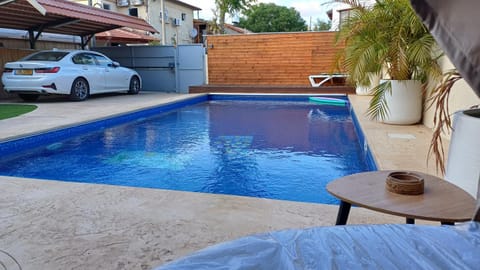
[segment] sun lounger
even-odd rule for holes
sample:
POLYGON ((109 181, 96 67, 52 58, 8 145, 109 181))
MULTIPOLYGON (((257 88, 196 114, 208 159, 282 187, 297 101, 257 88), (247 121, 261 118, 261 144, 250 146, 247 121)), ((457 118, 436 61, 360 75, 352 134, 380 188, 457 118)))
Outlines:
POLYGON ((346 74, 333 74, 323 73, 325 74, 314 75, 310 75, 309 78, 310 83, 312 87, 317 87, 321 86, 326 82, 335 78, 345 78, 349 76, 346 74), (321 81, 317 83, 316 80, 320 80, 321 81))

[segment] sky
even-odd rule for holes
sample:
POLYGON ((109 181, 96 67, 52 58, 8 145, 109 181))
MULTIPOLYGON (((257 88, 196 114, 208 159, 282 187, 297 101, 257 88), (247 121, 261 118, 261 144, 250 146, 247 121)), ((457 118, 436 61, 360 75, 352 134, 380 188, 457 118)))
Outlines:
MULTIPOLYGON (((313 25, 316 22, 317 18, 323 21, 327 22, 328 20, 326 13, 332 6, 332 4, 328 4, 333 0, 298 0, 294 1, 288 0, 257 0, 257 3, 273 3, 280 6, 292 7, 296 9, 307 23, 310 24, 310 18, 313 25)), ((208 20, 212 19, 213 15, 212 11, 215 7, 215 0, 179 0, 192 5, 198 7, 202 9, 199 13, 201 19, 205 19, 208 20)), ((230 23, 232 19, 227 19, 227 22, 230 23)), ((195 13, 195 18, 197 18, 196 11, 195 13)))

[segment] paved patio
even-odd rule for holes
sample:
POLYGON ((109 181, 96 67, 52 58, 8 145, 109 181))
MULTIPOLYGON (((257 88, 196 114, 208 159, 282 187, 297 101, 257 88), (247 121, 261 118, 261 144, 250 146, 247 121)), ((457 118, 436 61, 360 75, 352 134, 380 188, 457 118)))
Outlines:
MULTIPOLYGON (((213 244, 251 234, 283 229, 334 225, 338 206, 231 196, 161 190, 26 179, 10 177, 0 177, 0 188, 3 192, 0 201, 0 262, 14 270, 15 261, 24 269, 149 269, 213 244)), ((39 108, 33 112, 19 117, 0 121, 0 139, 14 138, 26 133, 35 133, 50 129, 153 106, 185 98, 191 95, 145 92, 136 96, 114 95, 95 97, 83 102, 77 103, 56 99, 39 99, 39 108)), ((379 165, 380 169, 407 169, 435 173, 433 162, 427 167, 426 158, 431 134, 430 130, 421 125, 409 126, 398 126, 384 125, 367 120, 363 115, 368 102, 368 97, 351 96, 351 101, 379 165)), ((353 207, 348 224, 403 223, 405 219, 353 207)))

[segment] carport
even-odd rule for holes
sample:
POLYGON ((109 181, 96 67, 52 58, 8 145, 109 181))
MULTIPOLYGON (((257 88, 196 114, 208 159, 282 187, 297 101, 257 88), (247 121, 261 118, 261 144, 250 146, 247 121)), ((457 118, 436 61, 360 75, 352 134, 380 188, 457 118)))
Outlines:
POLYGON ((153 33, 159 32, 144 20, 139 18, 85 5, 63 0, 0 0, 0 27, 5 28, 23 30, 27 30, 31 49, 35 49, 35 44, 42 32, 80 36, 82 49, 84 49, 95 33, 102 32, 122 27, 126 27, 153 33))

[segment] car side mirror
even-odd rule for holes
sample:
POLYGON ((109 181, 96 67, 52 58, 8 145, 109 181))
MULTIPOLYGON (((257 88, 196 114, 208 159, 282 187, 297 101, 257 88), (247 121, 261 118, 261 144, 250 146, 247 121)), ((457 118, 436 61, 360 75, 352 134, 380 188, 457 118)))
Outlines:
POLYGON ((115 68, 119 67, 120 65, 118 62, 114 61, 109 65, 115 68))

